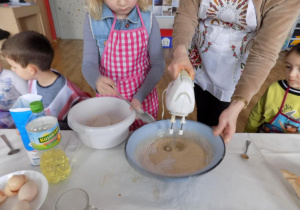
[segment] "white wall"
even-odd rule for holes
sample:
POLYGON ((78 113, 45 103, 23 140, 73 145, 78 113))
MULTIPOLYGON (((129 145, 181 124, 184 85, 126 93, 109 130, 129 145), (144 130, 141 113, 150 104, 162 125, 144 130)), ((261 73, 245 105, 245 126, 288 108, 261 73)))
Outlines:
POLYGON ((55 27, 57 36, 58 37, 62 39, 82 39, 83 37, 83 24, 86 12, 85 6, 84 4, 84 0, 49 0, 53 17, 55 27))

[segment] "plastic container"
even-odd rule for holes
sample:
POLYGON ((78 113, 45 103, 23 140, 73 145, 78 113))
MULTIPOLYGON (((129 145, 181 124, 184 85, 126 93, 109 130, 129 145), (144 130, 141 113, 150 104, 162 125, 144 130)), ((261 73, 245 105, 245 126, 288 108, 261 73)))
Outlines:
POLYGON ((49 183, 56 183, 62 180, 66 179, 70 172, 70 167, 68 159, 65 153, 59 145, 61 141, 61 135, 59 126, 57 118, 53 116, 46 114, 44 110, 43 105, 41 101, 36 101, 29 104, 33 115, 30 116, 26 125, 26 129, 32 146, 38 153, 40 157, 40 163, 41 171, 47 179, 49 183))
POLYGON ((14 103, 13 107, 9 109, 10 113, 15 124, 19 132, 24 146, 27 152, 28 157, 32 166, 39 166, 40 164, 40 160, 36 150, 32 147, 25 127, 27 122, 29 118, 32 113, 29 104, 34 101, 40 101, 42 100, 42 96, 33 94, 27 94, 20 96, 16 102, 14 103))
POLYGON ((129 105, 125 101, 118 98, 112 97, 98 97, 94 98, 88 99, 79 103, 72 107, 68 114, 68 124, 77 134, 82 143, 88 147, 95 149, 105 149, 114 147, 120 144, 126 140, 129 134, 129 127, 134 121, 136 116, 134 111, 130 109, 129 105), (93 118, 104 115, 108 115, 112 117, 117 117, 122 120, 118 123, 107 126, 101 127, 92 127, 87 125, 87 122, 93 118))

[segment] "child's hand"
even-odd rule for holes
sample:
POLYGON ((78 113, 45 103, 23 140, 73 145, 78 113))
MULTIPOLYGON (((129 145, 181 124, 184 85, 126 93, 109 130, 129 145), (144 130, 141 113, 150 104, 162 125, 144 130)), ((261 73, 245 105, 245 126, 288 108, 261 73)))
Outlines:
MULTIPOLYGON (((132 106, 138 111, 142 110, 142 105, 140 101, 134 98, 133 98, 131 102, 132 106)), ((131 106, 130 109, 132 109, 131 106)))
POLYGON ((104 76, 100 76, 97 80, 96 84, 96 88, 99 94, 104 95, 117 95, 117 94, 111 86, 115 87, 116 86, 113 80, 109 78, 104 76))

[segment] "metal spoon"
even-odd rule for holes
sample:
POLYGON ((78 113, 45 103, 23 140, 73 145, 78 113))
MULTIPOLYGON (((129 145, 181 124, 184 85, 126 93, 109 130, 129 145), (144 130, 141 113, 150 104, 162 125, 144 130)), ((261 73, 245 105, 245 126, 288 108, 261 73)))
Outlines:
POLYGON ((241 154, 241 157, 244 159, 249 159, 249 155, 248 157, 247 152, 249 146, 251 142, 252 141, 247 140, 246 143, 246 148, 245 153, 241 154))
POLYGON ((10 152, 7 154, 10 155, 14 154, 20 151, 20 149, 14 149, 11 145, 9 141, 5 135, 3 135, 5 134, 1 135, 1 137, 3 140, 7 145, 10 149, 10 152))
POLYGON ((129 101, 127 101, 127 99, 120 94, 117 89, 110 85, 118 94, 119 96, 131 106, 136 113, 137 117, 138 118, 142 120, 143 122, 148 123, 152 123, 156 121, 153 117, 153 116, 148 113, 141 110, 139 111, 135 109, 129 101))

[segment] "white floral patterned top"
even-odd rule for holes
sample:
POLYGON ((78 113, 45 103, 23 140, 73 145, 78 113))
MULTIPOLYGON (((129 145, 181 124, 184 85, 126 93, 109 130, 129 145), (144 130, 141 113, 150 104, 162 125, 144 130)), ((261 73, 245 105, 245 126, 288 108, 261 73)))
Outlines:
POLYGON ((198 16, 200 20, 190 49, 189 50, 189 55, 195 70, 195 81, 203 90, 207 90, 220 100, 223 101, 229 102, 237 83, 244 68, 249 52, 250 47, 256 34, 255 30, 257 25, 255 10, 252 0, 202 0, 199 10, 198 16))

